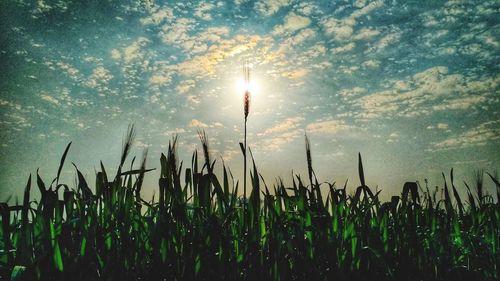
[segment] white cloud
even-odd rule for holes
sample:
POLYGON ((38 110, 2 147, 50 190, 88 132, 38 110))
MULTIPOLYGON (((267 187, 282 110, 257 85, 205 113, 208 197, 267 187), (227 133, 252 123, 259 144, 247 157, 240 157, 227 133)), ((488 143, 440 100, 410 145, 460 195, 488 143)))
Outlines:
POLYGON ((477 80, 458 74, 448 74, 448 68, 442 66, 438 66, 426 70, 409 77, 405 80, 392 81, 389 85, 389 89, 366 96, 360 98, 351 102, 355 105, 360 107, 361 111, 357 116, 363 119, 367 119, 398 116, 403 117, 412 117, 424 115, 428 115, 435 111, 450 110, 465 110, 493 99, 493 95, 500 82, 500 76, 493 78, 486 78, 482 80, 477 80))
POLYGON ((300 130, 292 130, 294 131, 285 132, 277 135, 271 138, 267 138, 263 140, 260 144, 259 149, 263 151, 281 151, 282 147, 287 144, 291 142, 297 138, 301 135, 300 130))
POLYGON ((262 37, 255 35, 249 36, 237 35, 229 39, 224 39, 213 45, 202 55, 195 56, 180 63, 175 66, 175 69, 183 75, 194 78, 199 78, 209 76, 213 74, 219 64, 227 58, 232 57, 241 53, 255 48, 257 44, 263 40, 262 37))
POLYGON ((439 142, 433 144, 433 151, 440 150, 457 149, 470 147, 477 146, 481 146, 485 145, 489 143, 500 142, 500 121, 488 121, 466 131, 460 134, 439 142))
POLYGON ((155 9, 150 15, 146 17, 141 19, 141 23, 145 25, 157 25, 161 23, 165 20, 170 21, 174 19, 174 16, 173 9, 167 6, 163 6, 165 7, 155 9))
POLYGON ((165 72, 163 73, 159 73, 155 74, 150 77, 149 82, 152 85, 158 85, 160 86, 169 84, 172 80, 171 75, 171 73, 165 72))
POLYGON ((291 0, 259 0, 255 5, 255 9, 262 15, 266 16, 270 16, 274 14, 283 7, 288 6, 291 2, 291 0))
POLYGON ((372 59, 370 60, 368 60, 362 63, 362 66, 366 68, 376 68, 380 66, 380 61, 372 59))
POLYGON ((353 33, 353 26, 356 22, 352 20, 346 21, 338 20, 332 17, 330 17, 323 22, 323 26, 325 31, 328 35, 331 35, 338 39, 343 40, 349 38, 353 33))
POLYGON ((389 34, 379 40, 373 47, 368 50, 371 51, 379 52, 383 50, 388 46, 394 43, 401 38, 401 32, 395 32, 390 34, 389 34))
POLYGON ((310 71, 304 68, 297 68, 292 70, 282 72, 281 76, 284 77, 286 77, 290 79, 298 79, 306 76, 309 72, 310 71))
POLYGON ((141 59, 144 55, 142 49, 150 40, 144 37, 139 37, 139 38, 123 50, 123 57, 126 63, 128 63, 134 60, 141 59))
MULTIPOLYGON (((374 1, 360 9, 356 10, 349 16, 341 19, 338 19, 332 16, 329 16, 323 19, 321 23, 326 34, 332 36, 338 40, 345 40, 349 38, 353 35, 355 27, 357 23, 357 19, 368 14, 377 8, 383 6, 383 1, 374 1)), ((364 39, 363 35, 364 36, 371 34, 366 34, 367 30, 361 30, 364 34, 358 39, 364 39)))
POLYGON ((43 94, 40 97, 41 99, 51 103, 55 105, 59 105, 60 104, 59 100, 58 100, 55 98, 49 95, 43 94))
POLYGON ((198 40, 204 42, 209 42, 214 43, 219 41, 223 38, 228 36, 230 32, 229 28, 225 26, 220 26, 216 27, 210 27, 204 31, 201 32, 196 35, 196 40, 198 40))
POLYGON ((356 46, 354 42, 352 42, 345 45, 332 49, 332 51, 334 54, 339 53, 346 52, 351 50, 355 48, 355 46, 356 46))
POLYGON ((399 134, 395 133, 397 132, 392 132, 394 133, 391 133, 386 141, 388 143, 395 143, 399 142, 399 134))
POLYGON ((120 51, 116 49, 112 49, 111 52, 111 56, 114 60, 118 60, 121 59, 121 55, 120 51))
POLYGON ((79 81, 83 78, 83 76, 78 69, 77 69, 72 65, 68 63, 62 62, 57 62, 56 65, 58 67, 68 75, 72 80, 79 81))
POLYGON ((464 110, 487 101, 488 100, 486 97, 482 96, 470 96, 466 97, 448 100, 440 104, 435 105, 431 108, 436 111, 453 110, 464 110))
POLYGON ((181 94, 185 94, 186 93, 195 86, 195 81, 190 79, 189 80, 185 80, 178 84, 175 90, 181 94))
POLYGON ((439 123, 436 125, 430 125, 425 128, 430 130, 434 129, 447 130, 449 127, 449 125, 445 123, 439 123))
POLYGON ((201 98, 199 96, 193 95, 189 95, 187 98, 187 100, 190 104, 194 106, 195 105, 197 105, 201 103, 201 98))
POLYGON ((311 123, 307 125, 306 130, 307 133, 316 134, 336 134, 340 132, 352 129, 352 126, 345 124, 345 122, 341 120, 330 120, 326 121, 319 121, 311 123))
POLYGON ((306 16, 309 16, 320 11, 320 10, 317 5, 314 4, 310 2, 301 2, 296 9, 297 12, 306 16))
POLYGON ((310 25, 311 21, 308 17, 301 16, 294 13, 295 12, 290 12, 285 18, 284 24, 276 26, 273 32, 274 35, 281 35, 285 33, 290 33, 304 28, 310 25))
POLYGON ((194 15, 201 19, 208 21, 212 20, 212 16, 210 13, 210 12, 215 6, 214 4, 210 3, 205 3, 203 2, 199 4, 195 11, 194 15))
POLYGON ((378 30, 370 28, 362 28, 362 29, 357 32, 357 34, 352 38, 355 40, 367 40, 372 38, 380 34, 380 33, 378 30))
POLYGON ((203 122, 196 119, 192 119, 191 122, 190 126, 192 127, 203 128, 208 128, 209 126, 205 123, 203 123, 203 122))
POLYGON ((270 128, 266 129, 262 135, 274 134, 279 133, 287 132, 288 131, 297 129, 300 124, 304 119, 305 118, 299 117, 290 117, 280 122, 276 125, 270 128))
POLYGON ((196 23, 193 19, 189 18, 177 18, 171 23, 164 24, 160 33, 160 36, 165 44, 175 44, 180 45, 184 42, 190 39, 188 32, 194 28, 196 23))
POLYGON ((86 86, 90 88, 98 88, 102 89, 102 86, 106 85, 113 77, 113 76, 110 71, 106 69, 102 66, 99 66, 94 69, 92 74, 90 75, 85 83, 86 86))
POLYGON ((437 126, 438 129, 448 129, 448 124, 444 123, 438 123, 437 126))
POLYGON ((348 89, 344 89, 339 92, 339 96, 340 95, 345 99, 351 99, 351 98, 359 96, 367 92, 367 89, 362 87, 353 87, 355 88, 348 89))

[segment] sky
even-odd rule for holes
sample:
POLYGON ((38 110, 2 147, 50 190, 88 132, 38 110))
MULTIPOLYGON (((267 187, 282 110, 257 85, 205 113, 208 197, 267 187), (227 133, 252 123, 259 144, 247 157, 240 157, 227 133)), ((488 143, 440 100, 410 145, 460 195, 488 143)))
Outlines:
MULTIPOLYGON (((237 86, 242 77, 242 66, 247 62, 252 65, 252 96, 248 127, 248 142, 260 171, 270 186, 280 177, 289 182, 293 171, 307 177, 304 138, 306 131, 311 140, 313 165, 320 181, 337 182, 341 187, 348 178, 350 188, 358 187, 357 154, 361 152, 368 186, 382 190, 382 198, 400 193, 404 182, 429 179, 431 186, 444 185, 440 174, 454 168, 458 186, 463 187, 462 180, 470 181, 473 170, 481 168, 493 173, 500 168, 500 3, 496 1, 304 1, 285 0, 233 1, 48 1, 0 1, 0 200, 20 195, 30 174, 35 175, 37 167, 46 182, 55 177, 61 156, 67 144, 73 141, 62 176, 70 186, 75 186, 75 171, 70 162, 74 162, 92 182, 101 159, 111 172, 118 164, 124 135, 129 124, 135 124, 137 135, 132 154, 140 158, 144 149, 148 149, 148 168, 159 168, 160 153, 165 152, 173 135, 178 134, 178 157, 189 167, 193 151, 201 148, 196 131, 201 128, 208 134, 212 158, 229 165, 236 179, 242 179, 242 157, 238 143, 243 139, 243 91, 237 86)), ((143 194, 147 196, 156 192, 158 170, 146 176, 143 194)))

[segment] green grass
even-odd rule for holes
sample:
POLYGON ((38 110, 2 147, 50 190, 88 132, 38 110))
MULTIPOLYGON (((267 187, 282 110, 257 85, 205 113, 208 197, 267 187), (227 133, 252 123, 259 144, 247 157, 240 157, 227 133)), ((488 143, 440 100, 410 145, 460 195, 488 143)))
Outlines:
MULTIPOLYGON (((476 186, 468 189, 466 201, 460 198, 451 172, 449 178, 444 178, 443 199, 438 199, 437 193, 415 183, 405 183, 400 196, 393 196, 390 202, 380 202, 378 192, 374 193, 365 183, 362 160, 359 155, 359 176, 361 184, 350 195, 345 186, 338 187, 333 183, 318 183, 313 170, 311 151, 306 139, 307 166, 309 171, 307 182, 296 174, 292 186, 286 187, 281 180, 269 187, 259 174, 252 156, 248 199, 241 198, 242 187, 235 183, 229 169, 222 164, 222 176, 218 178, 213 172, 215 163, 210 158, 206 136, 200 133, 205 150, 201 161, 194 151, 191 166, 184 169, 176 157, 176 139, 172 140, 166 154, 160 157, 161 167, 157 197, 147 203, 140 196, 144 176, 148 171, 144 155, 139 169, 127 169, 125 165, 134 135, 132 126, 126 138, 117 174, 109 175, 102 164, 92 189, 75 165, 78 182, 75 190, 58 180, 71 144, 64 153, 56 177, 48 184, 36 174, 36 185, 41 195, 40 202, 32 200, 32 178, 27 181, 22 204, 11 206, 1 202, 0 279, 7 280, 341 280, 497 280, 499 267, 499 239, 500 205, 483 192, 483 172, 478 173, 476 186)), ((498 191, 500 187, 498 176, 489 175, 484 180, 493 180, 498 191)))

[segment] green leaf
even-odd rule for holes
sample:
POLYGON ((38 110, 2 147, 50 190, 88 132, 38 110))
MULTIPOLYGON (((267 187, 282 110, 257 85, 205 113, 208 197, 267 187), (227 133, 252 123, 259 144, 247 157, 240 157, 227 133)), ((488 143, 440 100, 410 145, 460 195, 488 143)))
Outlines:
POLYGON ((201 260, 200 255, 197 255, 195 259, 195 272, 196 276, 200 271, 201 267, 201 260))
POLYGON ((17 265, 13 268, 10 280, 13 281, 17 281, 21 280, 21 279, 23 275, 26 270, 26 267, 24 266, 17 265))
POLYGON ((58 242, 55 242, 55 244, 53 258, 56 268, 58 271, 63 272, 64 268, 63 264, 62 257, 60 249, 59 244, 58 242))
POLYGON ((71 141, 67 146, 60 161, 60 163, 57 174, 56 181, 56 185, 57 185, 59 180, 62 169, 64 165, 65 160, 70 147, 72 143, 71 141))
POLYGON ((361 186, 365 186, 365 179, 364 174, 362 160, 361 155, 362 154, 358 153, 358 161, 359 161, 358 165, 359 179, 360 177, 361 186))
POLYGON ((86 253, 86 248, 87 240, 84 236, 81 243, 80 252, 80 256, 83 257, 84 257, 86 253))

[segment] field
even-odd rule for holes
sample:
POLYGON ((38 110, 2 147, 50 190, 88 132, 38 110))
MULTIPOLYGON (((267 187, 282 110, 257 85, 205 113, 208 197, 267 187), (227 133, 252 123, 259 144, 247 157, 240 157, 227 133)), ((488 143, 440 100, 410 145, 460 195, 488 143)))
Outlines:
MULTIPOLYGON (((178 163, 175 137, 170 143, 168 151, 160 157, 161 168, 157 196, 148 202, 140 196, 143 180, 149 171, 144 157, 138 169, 126 161, 132 144, 134 132, 132 127, 127 134, 117 175, 109 175, 103 165, 97 173, 95 185, 91 188, 75 165, 78 183, 74 189, 58 180, 71 144, 66 147, 55 179, 47 183, 38 176, 27 181, 23 202, 16 205, 1 204, 0 280, 301 280, 498 280, 500 263, 500 206, 495 195, 483 194, 483 172, 478 172, 476 182, 466 186, 468 198, 460 198, 452 171, 445 177, 441 189, 430 189, 426 184, 404 183, 400 196, 393 196, 390 202, 380 202, 379 194, 365 184, 361 154, 359 158, 359 187, 352 189, 333 183, 319 183, 314 174, 311 152, 306 137, 306 150, 309 172, 306 179, 296 175, 291 186, 285 186, 281 180, 269 187, 260 175, 252 156, 247 200, 242 197, 244 187, 233 178, 229 169, 222 163, 223 174, 218 178, 213 172, 215 163, 210 157, 209 146, 204 133, 200 134, 203 146, 203 154, 193 153, 191 166, 187 168, 178 163), (41 195, 40 202, 31 199, 36 185, 41 195)), ((484 181, 494 181, 498 192, 500 188, 498 175, 484 173, 484 181)))

